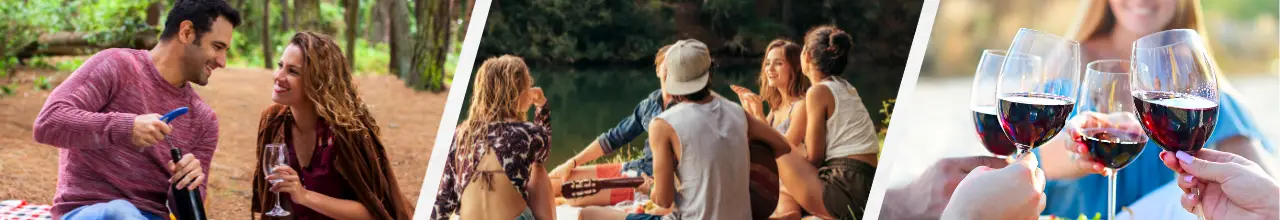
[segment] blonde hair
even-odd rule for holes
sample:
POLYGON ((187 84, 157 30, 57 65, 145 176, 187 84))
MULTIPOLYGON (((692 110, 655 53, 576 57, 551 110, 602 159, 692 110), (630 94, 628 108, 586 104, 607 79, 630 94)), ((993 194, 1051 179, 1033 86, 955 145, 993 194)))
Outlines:
MULTIPOLYGON (((1178 0, 1174 17, 1162 30, 1183 29, 1194 29, 1201 37, 1208 55, 1208 62, 1218 76, 1218 86, 1222 93, 1232 89, 1226 78, 1222 77, 1223 71, 1215 60, 1213 51, 1209 42, 1207 30, 1204 25, 1203 16, 1200 0, 1178 0)), ((1109 33, 1116 28, 1116 17, 1110 8, 1110 3, 1106 0, 1084 0, 1080 9, 1081 18, 1068 32, 1068 36, 1079 42, 1084 43, 1100 35, 1109 33)), ((1085 63, 1093 61, 1085 61, 1085 63)))
POLYGON ((459 127, 460 134, 456 140, 455 147, 458 155, 469 155, 475 152, 473 145, 477 143, 484 143, 485 138, 489 132, 489 124, 496 122, 500 122, 510 119, 526 120, 528 106, 518 106, 521 93, 532 87, 533 81, 526 64, 522 58, 510 55, 504 55, 500 57, 486 59, 476 73, 474 82, 472 86, 471 103, 466 120, 459 127))

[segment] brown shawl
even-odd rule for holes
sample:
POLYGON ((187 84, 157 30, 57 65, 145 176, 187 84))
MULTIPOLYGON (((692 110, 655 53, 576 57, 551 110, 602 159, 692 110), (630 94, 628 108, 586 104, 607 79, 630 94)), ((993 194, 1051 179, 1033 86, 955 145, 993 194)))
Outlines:
MULTIPOLYGON (((356 193, 359 202, 377 219, 410 219, 414 210, 412 205, 402 194, 388 159, 383 145, 378 138, 376 129, 365 129, 355 132, 332 128, 329 129, 334 132, 336 159, 334 166, 356 193)), ((262 160, 263 146, 270 143, 284 143, 284 132, 288 132, 286 125, 292 123, 293 118, 288 106, 274 104, 262 112, 257 139, 257 162, 262 160)), ((260 213, 274 206, 274 193, 269 192, 269 187, 259 163, 254 171, 251 213, 260 213)), ((283 207, 292 203, 288 200, 281 200, 283 207)), ((265 219, 272 217, 260 216, 265 219)))

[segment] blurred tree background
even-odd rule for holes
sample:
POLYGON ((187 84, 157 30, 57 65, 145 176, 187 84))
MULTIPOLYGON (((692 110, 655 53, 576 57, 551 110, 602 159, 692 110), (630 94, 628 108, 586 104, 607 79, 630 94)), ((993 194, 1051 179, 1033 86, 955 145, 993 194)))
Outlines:
MULTIPOLYGON (((884 104, 896 96, 923 1, 871 0, 831 0, 809 1, 765 0, 701 1, 694 0, 495 0, 491 7, 479 53, 479 59, 507 54, 522 56, 536 70, 562 68, 585 69, 613 69, 618 71, 568 71, 558 70, 545 72, 604 74, 637 70, 651 72, 654 53, 661 47, 681 39, 695 38, 707 44, 720 67, 716 72, 730 78, 753 77, 758 74, 765 47, 772 39, 785 38, 801 43, 805 31, 820 25, 834 25, 851 34, 855 45, 849 68, 843 74, 859 91, 878 128, 887 128, 887 115, 873 113, 891 107, 884 104)), ((626 87, 626 82, 608 82, 626 87)))
MULTIPOLYGON (((392 74, 401 78, 407 86, 422 90, 442 91, 455 65, 465 22, 475 0, 226 0, 242 12, 243 24, 235 29, 235 39, 228 55, 229 66, 272 68, 293 33, 300 31, 315 31, 331 36, 343 47, 357 74, 392 74)), ((57 67, 44 61, 53 56, 80 56, 63 62, 80 63, 84 57, 106 48, 122 47, 148 50, 155 45, 171 0, 0 0, 0 56, 0 72, 11 73, 18 67, 57 67)))
MULTIPOLYGON (((949 0, 941 2, 931 35, 929 48, 921 72, 921 76, 971 77, 983 49, 1007 49, 1017 29, 1023 27, 1047 31, 1061 35, 1065 34, 1078 19, 1082 1, 1106 1, 1100 0, 1034 1, 1016 0, 949 0)), ((1202 7, 1207 33, 1214 55, 1227 75, 1275 74, 1280 71, 1280 34, 1278 30, 1279 2, 1272 0, 1239 0, 1225 1, 1201 0, 1202 7)))

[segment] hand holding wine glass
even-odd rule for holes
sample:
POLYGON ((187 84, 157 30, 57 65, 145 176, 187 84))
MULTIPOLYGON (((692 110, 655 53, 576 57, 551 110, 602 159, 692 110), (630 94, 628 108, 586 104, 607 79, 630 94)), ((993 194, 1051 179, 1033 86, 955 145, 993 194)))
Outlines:
MULTIPOLYGON (((1168 152, 1184 152, 1193 156, 1201 149, 1215 128, 1218 108, 1218 92, 1216 67, 1212 66, 1203 39, 1196 31, 1188 29, 1176 29, 1159 32, 1139 38, 1133 45, 1131 84, 1132 95, 1136 106, 1136 112, 1144 130, 1158 145, 1168 152)), ((1194 187, 1192 194, 1199 194, 1194 187)), ((1204 213, 1196 213, 1202 217, 1204 213)))
POLYGON ((955 193, 946 207, 941 219, 1036 219, 1045 207, 1046 203, 1046 196, 1043 192, 1045 183, 1044 172, 1038 168, 1038 161, 1035 156, 1021 157, 1014 163, 1003 168, 977 167, 964 178, 955 189, 955 193))
POLYGON ((1100 164, 1108 178, 1108 219, 1115 219, 1117 177, 1118 171, 1137 159, 1141 154, 1148 140, 1146 135, 1139 129, 1139 123, 1134 113, 1134 105, 1129 89, 1131 63, 1126 60, 1100 60, 1089 63, 1075 110, 1076 115, 1067 126, 1068 134, 1078 146, 1073 152, 1079 152, 1085 160, 1095 163, 1094 170, 1100 164))
POLYGON ((264 154, 261 158, 261 166, 263 170, 264 178, 270 183, 276 198, 273 209, 262 214, 267 216, 278 217, 287 216, 291 214, 291 213, 283 209, 280 204, 280 199, 279 192, 274 190, 275 186, 283 181, 279 178, 272 178, 277 176, 274 168, 281 167, 288 167, 287 158, 288 153, 286 144, 279 143, 264 145, 264 154))
POLYGON ((1198 191, 1199 194, 1189 193, 1181 198, 1183 208, 1192 213, 1203 211, 1209 219, 1280 219, 1280 185, 1263 171, 1259 165, 1240 156, 1210 149, 1202 149, 1194 157, 1184 152, 1161 152, 1160 157, 1166 166, 1180 174, 1177 179, 1178 184, 1185 192, 1198 191), (1203 203, 1203 210, 1197 210, 1195 205, 1203 203))

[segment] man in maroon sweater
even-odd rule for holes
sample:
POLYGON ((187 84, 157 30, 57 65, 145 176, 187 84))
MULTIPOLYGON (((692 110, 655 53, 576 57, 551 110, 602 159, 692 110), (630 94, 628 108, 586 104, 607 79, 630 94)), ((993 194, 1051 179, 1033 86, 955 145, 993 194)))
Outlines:
POLYGON ((59 174, 52 212, 57 219, 168 219, 167 205, 170 184, 203 191, 210 162, 215 151, 218 132, 216 116, 192 88, 191 84, 206 85, 213 69, 225 67, 226 53, 231 43, 234 27, 240 23, 239 12, 222 0, 177 0, 169 12, 158 44, 152 50, 112 49, 104 50, 90 58, 51 93, 34 124, 34 137, 38 142, 59 148, 59 174), (180 107, 190 107, 188 114, 166 125, 157 115, 180 107), (169 142, 186 153, 175 165, 168 153, 169 142))

